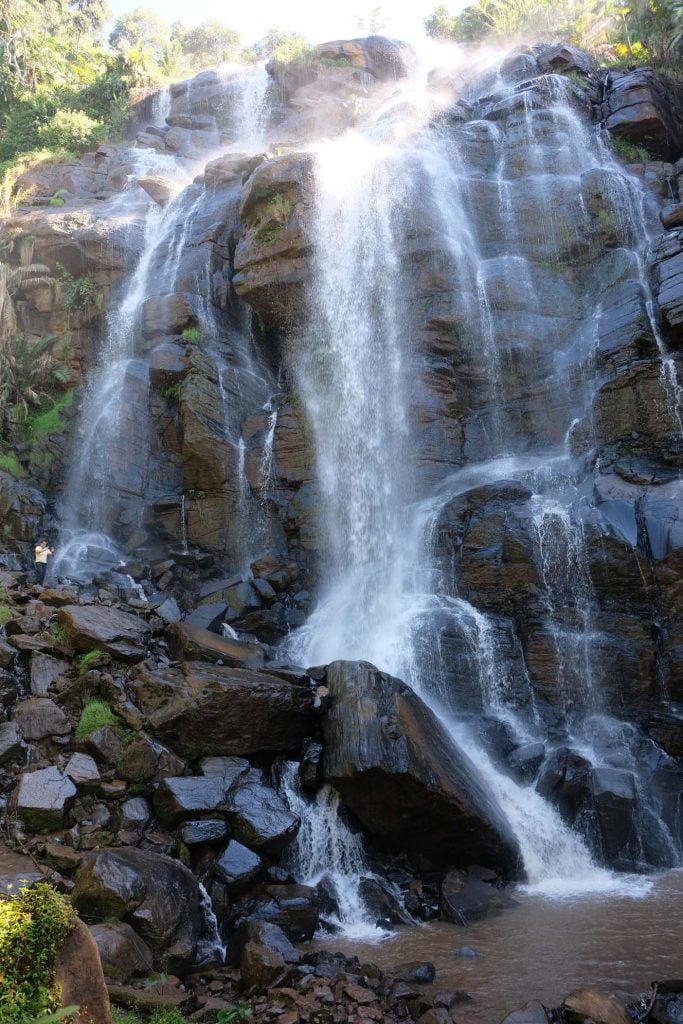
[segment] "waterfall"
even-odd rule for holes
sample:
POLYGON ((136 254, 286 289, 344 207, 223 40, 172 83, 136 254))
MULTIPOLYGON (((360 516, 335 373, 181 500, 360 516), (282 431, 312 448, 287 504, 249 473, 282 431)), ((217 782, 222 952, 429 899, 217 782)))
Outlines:
MULTIPOLYGON (((600 298, 591 294, 579 313, 582 323, 559 338, 547 380, 553 417, 540 410, 533 434, 502 399, 514 366, 517 324, 499 322, 498 295, 515 297, 533 329, 541 314, 535 281, 547 279, 565 304, 567 289, 559 261, 592 230, 583 195, 592 174, 610 179, 616 239, 642 285, 644 277, 636 247, 644 238, 643 224, 624 200, 635 188, 572 108, 566 82, 547 75, 548 109, 538 117, 522 96, 514 149, 492 122, 471 122, 458 134, 434 125, 417 131, 407 142, 387 142, 387 123, 372 125, 366 134, 352 131, 315 149, 314 271, 306 339, 291 368, 313 433, 324 543, 317 601, 308 621, 283 644, 283 656, 300 664, 322 664, 336 659, 365 660, 407 681, 443 721, 457 744, 464 745, 518 838, 529 886, 553 897, 628 888, 638 894, 648 883, 626 881, 596 864, 586 842, 532 786, 517 783, 494 764, 467 725, 467 714, 440 650, 445 628, 462 637, 475 671, 484 711, 507 723, 520 742, 545 738, 531 699, 526 713, 513 708, 491 618, 457 595, 457 579, 446 583, 431 549, 431 530, 440 509, 456 494, 489 481, 516 478, 531 486, 530 512, 561 689, 573 696, 565 702, 568 742, 575 747, 602 708, 600 638, 593 622, 593 599, 583 539, 581 486, 567 444, 573 425, 589 405, 585 377, 569 386, 562 343, 574 346, 585 363, 593 357, 594 310, 600 298), (442 288, 458 298, 458 324, 477 359, 484 397, 477 421, 481 430, 465 439, 465 484, 459 492, 456 473, 445 477, 423 503, 410 500, 420 475, 415 415, 423 399, 413 336, 405 258, 428 236, 439 241, 442 288), (483 207, 485 220, 475 218, 481 179, 471 173, 467 146, 473 142, 492 154, 499 210, 483 207), (561 219, 552 188, 567 196, 577 224, 561 219), (536 263, 509 248, 520 244, 536 247, 536 263), (520 160, 529 180, 520 192, 520 160), (504 249, 488 221, 495 221, 504 249)), ((487 108, 519 94, 498 79, 493 97, 480 80, 467 100, 487 108)))
POLYGON ((360 882, 371 874, 365 862, 361 833, 352 833, 340 813, 341 798, 331 786, 323 786, 313 798, 304 796, 298 782, 298 762, 287 762, 281 768, 280 789, 289 807, 302 820, 296 841, 286 854, 286 864, 303 884, 323 887, 330 906, 324 915, 329 927, 341 930, 349 937, 364 940, 381 938, 388 933, 376 926, 359 893, 360 882))

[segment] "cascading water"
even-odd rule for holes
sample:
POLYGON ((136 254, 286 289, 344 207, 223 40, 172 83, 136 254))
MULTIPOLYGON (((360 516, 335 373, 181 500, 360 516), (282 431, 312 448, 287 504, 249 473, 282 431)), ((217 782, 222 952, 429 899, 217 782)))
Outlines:
POLYGON ((331 786, 323 786, 313 798, 307 798, 302 792, 298 782, 298 763, 288 762, 282 766, 280 781, 280 790, 290 808, 302 821, 295 844, 286 853, 287 864, 302 883, 316 887, 322 882, 331 906, 326 916, 328 926, 342 930, 346 935, 360 939, 380 938, 386 933, 376 926, 359 892, 362 880, 372 874, 366 866, 361 833, 352 833, 340 814, 341 798, 331 786))
MULTIPOLYGON (((144 222, 131 220, 129 245, 138 256, 109 315, 105 339, 86 390, 69 472, 61 502, 61 535, 53 571, 64 576, 91 578, 95 572, 116 567, 122 563, 127 543, 136 546, 146 505, 158 494, 149 463, 150 439, 146 436, 149 413, 149 361, 155 343, 146 333, 144 303, 172 299, 175 289, 182 290, 183 261, 195 219, 201 216, 207 190, 191 182, 199 167, 185 158, 134 149, 130 156, 135 169, 129 189, 111 202, 125 211, 136 209, 145 197, 144 222), (135 181, 137 176, 160 172, 172 187, 172 198, 163 209, 148 200, 135 181)), ((209 301, 211 286, 207 261, 206 273, 198 284, 198 315, 206 334, 205 347, 215 355, 225 423, 225 437, 239 454, 239 442, 224 381, 232 375, 237 391, 258 390, 260 400, 246 402, 249 408, 267 402, 275 387, 265 373, 260 377, 249 349, 251 342, 238 330, 223 340, 209 301)), ((252 69, 232 69, 229 79, 236 150, 256 149, 262 144, 268 115, 267 91, 268 79, 263 66, 252 69)), ((165 122, 171 103, 170 89, 159 91, 154 102, 154 122, 165 122)), ((187 552, 188 508, 184 491, 180 511, 181 546, 187 552)), ((241 484, 246 485, 243 457, 241 484)))
MULTIPOLYGON (((284 656, 301 664, 319 664, 338 659, 365 660, 406 680, 444 721, 481 773, 517 835, 529 884, 539 892, 557 896, 619 888, 620 878, 595 863, 586 842, 532 786, 519 784, 494 764, 471 730, 440 648, 444 630, 461 635, 469 652, 484 712, 506 722, 519 743, 543 736, 533 699, 513 711, 505 683, 507 669, 496 646, 491 619, 457 595, 457 578, 447 582, 431 547, 431 531, 439 512, 454 495, 455 474, 436 485, 435 497, 416 505, 410 498, 420 471, 415 415, 423 402, 407 307, 406 252, 419 251, 420 232, 437 237, 443 290, 458 297, 457 325, 480 360, 477 370, 485 397, 474 431, 465 436, 463 455, 480 465, 463 470, 470 488, 499 479, 524 479, 534 493, 529 505, 560 685, 566 693, 564 727, 571 743, 602 709, 600 635, 592 619, 592 599, 582 533, 580 472, 566 445, 592 397, 583 373, 567 386, 567 357, 586 365, 594 356, 594 312, 600 301, 588 283, 576 326, 577 295, 561 272, 560 260, 594 237, 596 228, 584 195, 601 189, 611 211, 604 218, 625 269, 644 288, 641 257, 633 250, 645 237, 644 210, 633 199, 636 188, 576 113, 570 84, 554 75, 545 76, 546 108, 540 112, 497 74, 493 89, 486 79, 473 86, 468 101, 486 111, 514 100, 520 109, 513 146, 490 121, 470 121, 459 134, 437 126, 419 131, 406 146, 384 142, 387 122, 318 147, 315 154, 314 278, 305 351, 294 360, 293 371, 314 436, 326 554, 319 597, 309 620, 283 645, 284 656), (535 294, 541 279, 551 287, 560 310, 553 362, 543 368, 552 396, 552 420, 539 409, 532 432, 511 403, 500 404, 515 374, 520 342, 545 326, 535 294), (476 218, 486 182, 470 170, 475 146, 486 152, 499 202, 497 212, 486 205, 486 219, 476 218), (503 297, 514 307, 523 326, 496 313, 503 297), (560 191, 575 220, 563 222, 554 190, 560 191), (535 252, 535 262, 509 248, 523 242, 535 252), (406 213, 420 209, 419 227, 406 213)), ((673 367, 651 323, 669 384, 673 367)), ((641 788, 641 805, 659 822, 652 800, 641 788)), ((673 842, 667 863, 676 863, 681 853, 673 842)), ((648 883, 630 883, 633 894, 643 892, 648 883)), ((678 392, 665 388, 675 411, 678 392)))

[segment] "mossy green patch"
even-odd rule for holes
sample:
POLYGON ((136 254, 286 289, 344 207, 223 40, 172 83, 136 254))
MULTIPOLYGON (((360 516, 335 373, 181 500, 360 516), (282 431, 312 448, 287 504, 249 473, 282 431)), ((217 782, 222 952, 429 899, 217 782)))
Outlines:
POLYGON ((81 713, 75 732, 75 737, 78 741, 101 727, 109 726, 119 731, 120 724, 108 705, 104 701, 92 700, 87 703, 81 713))
POLYGON ((32 888, 22 888, 17 892, 0 898, 0 1003, 3 1024, 31 1024, 36 1017, 54 1010, 58 1006, 59 996, 54 980, 54 966, 57 953, 76 923, 76 915, 68 900, 47 884, 41 883, 32 888))
POLYGON ((4 626, 12 617, 12 613, 11 609, 8 605, 3 603, 4 604, 0 604, 0 627, 4 626))
POLYGON ((10 473, 17 478, 21 478, 22 474, 22 469, 16 457, 13 453, 8 453, 0 456, 0 469, 10 473))
POLYGON ((63 411, 73 404, 74 393, 71 389, 49 406, 29 415, 24 422, 23 429, 26 436, 29 440, 36 441, 49 436, 63 432, 66 426, 65 422, 62 416, 63 411))
POLYGON ((82 654, 78 657, 78 666, 80 675, 85 675, 90 669, 94 665, 101 659, 106 656, 102 650, 96 648, 82 654))

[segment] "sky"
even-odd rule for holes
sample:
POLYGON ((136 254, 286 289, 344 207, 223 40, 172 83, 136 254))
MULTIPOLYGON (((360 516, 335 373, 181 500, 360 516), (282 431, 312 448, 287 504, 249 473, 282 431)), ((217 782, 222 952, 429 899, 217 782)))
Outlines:
MULTIPOLYGON (((350 38, 364 34, 358 27, 358 18, 367 18, 378 4, 378 0, 343 0, 331 3, 320 0, 256 0, 230 5, 210 0, 150 0, 109 0, 113 18, 137 7, 154 9, 168 24, 178 19, 190 25, 207 20, 219 20, 238 30, 244 43, 251 43, 262 37, 267 29, 274 26, 302 33, 311 44, 338 38, 350 38)), ((380 15, 386 22, 383 34, 412 41, 423 35, 423 21, 442 0, 388 0, 381 6, 380 15)), ((465 0, 446 0, 446 5, 453 13, 465 6, 465 0)))

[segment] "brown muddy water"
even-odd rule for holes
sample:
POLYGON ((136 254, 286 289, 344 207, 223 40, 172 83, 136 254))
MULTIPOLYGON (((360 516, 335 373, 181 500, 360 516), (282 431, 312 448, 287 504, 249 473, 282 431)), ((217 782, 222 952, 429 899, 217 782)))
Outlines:
POLYGON ((516 894, 518 905, 491 919, 464 928, 442 923, 400 929, 380 942, 328 937, 309 943, 309 947, 339 951, 379 965, 385 971, 407 961, 428 960, 436 965, 436 980, 430 991, 463 989, 473 998, 459 1010, 459 1019, 471 1024, 496 1024, 512 1010, 535 998, 549 1007, 558 1005, 574 988, 597 982, 617 982, 636 994, 648 992, 651 981, 683 977, 683 871, 675 871, 652 880, 651 890, 639 899, 625 893, 558 900, 525 893, 516 894), (476 957, 458 956, 457 949, 466 946, 476 951, 476 957))

